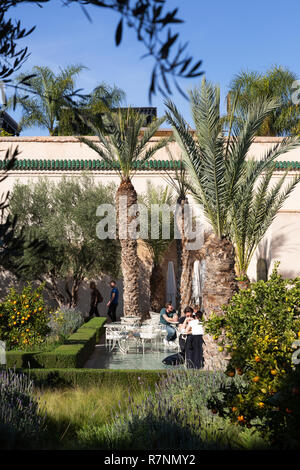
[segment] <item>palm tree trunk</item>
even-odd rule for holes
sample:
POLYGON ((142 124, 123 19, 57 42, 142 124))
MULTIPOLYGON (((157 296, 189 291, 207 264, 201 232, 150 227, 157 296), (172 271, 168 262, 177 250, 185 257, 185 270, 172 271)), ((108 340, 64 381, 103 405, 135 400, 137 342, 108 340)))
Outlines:
POLYGON ((182 254, 182 269, 180 289, 181 303, 181 313, 186 307, 191 305, 192 295, 192 285, 193 267, 192 258, 190 251, 183 247, 182 254))
POLYGON ((187 198, 178 201, 180 204, 180 211, 181 209, 180 218, 181 247, 180 274, 180 303, 178 307, 179 314, 190 304, 192 296, 192 259, 191 254, 189 250, 187 250, 188 237, 186 232, 187 228, 185 217, 185 206, 188 207, 188 202, 187 198))
MULTIPOLYGON (((203 247, 203 250, 206 262, 206 273, 203 291, 203 305, 206 319, 213 312, 218 315, 223 315, 222 306, 228 303, 237 290, 237 286, 235 270, 235 253, 233 244, 226 238, 221 239, 214 234, 210 234, 203 247)), ((225 351, 220 351, 218 346, 208 334, 203 337, 205 342, 204 349, 204 357, 205 367, 209 369, 225 369, 227 364, 228 357, 225 351)))
POLYGON ((219 239, 215 234, 210 234, 203 247, 206 261, 206 274, 203 292, 204 309, 207 316, 214 312, 221 315, 222 313, 222 305, 227 304, 233 295, 237 290, 236 276, 234 267, 235 265, 235 254, 233 244, 226 238, 219 239))
POLYGON ((155 264, 152 271, 150 281, 150 303, 152 311, 159 312, 162 307, 165 303, 165 282, 161 267, 159 264, 155 264))
POLYGON ((181 291, 180 293, 181 288, 181 284, 182 264, 182 243, 180 239, 177 239, 176 242, 177 265, 176 278, 176 307, 179 311, 180 310, 181 302, 181 291))
POLYGON ((137 251, 137 240, 130 237, 128 231, 123 239, 120 235, 123 228, 119 212, 120 206, 119 208, 120 197, 127 197, 126 203, 127 213, 125 223, 127 219, 127 228, 132 221, 134 220, 135 216, 128 216, 128 212, 131 206, 137 203, 137 194, 129 178, 125 180, 122 180, 116 194, 117 230, 121 247, 121 266, 123 277, 123 315, 128 316, 132 315, 136 316, 140 316, 139 301, 139 265, 137 251))

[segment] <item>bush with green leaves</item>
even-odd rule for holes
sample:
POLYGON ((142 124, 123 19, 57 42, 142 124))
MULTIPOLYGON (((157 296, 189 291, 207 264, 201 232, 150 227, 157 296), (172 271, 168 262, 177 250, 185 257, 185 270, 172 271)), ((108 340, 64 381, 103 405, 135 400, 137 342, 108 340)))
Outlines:
POLYGON ((61 339, 65 338, 75 332, 84 322, 83 315, 79 309, 73 307, 62 306, 51 315, 50 320, 48 325, 51 330, 50 335, 61 339))
POLYGON ((0 305, 0 339, 6 342, 6 349, 26 349, 35 347, 45 342, 47 335, 50 330, 48 325, 49 317, 49 311, 45 303, 43 296, 43 290, 44 286, 42 285, 35 289, 28 282, 19 294, 15 288, 11 288, 8 295, 0 305))
POLYGON ((276 265, 268 282, 261 281, 251 284, 249 288, 241 291, 234 295, 230 303, 223 307, 224 316, 213 315, 205 324, 206 332, 212 334, 220 346, 227 348, 231 356, 227 370, 228 376, 242 375, 246 384, 242 391, 229 388, 224 404, 224 409, 231 419, 244 426, 264 421, 267 414, 275 409, 271 399, 281 387, 289 373, 293 371, 292 356, 293 351, 292 344, 300 335, 300 278, 290 279, 285 279, 279 274, 276 265))
POLYGON ((265 420, 264 427, 269 436, 272 443, 278 448, 300 449, 300 365, 296 365, 294 369, 285 379, 279 391, 270 399, 270 403, 275 407, 272 412, 270 412, 266 415, 265 420))
POLYGON ((6 370, 0 370, 0 420, 1 424, 0 431, 0 446, 12 448, 21 442, 30 440, 32 442, 38 440, 41 436, 45 429, 45 416, 33 392, 33 382, 24 374, 20 374, 8 369, 6 370))

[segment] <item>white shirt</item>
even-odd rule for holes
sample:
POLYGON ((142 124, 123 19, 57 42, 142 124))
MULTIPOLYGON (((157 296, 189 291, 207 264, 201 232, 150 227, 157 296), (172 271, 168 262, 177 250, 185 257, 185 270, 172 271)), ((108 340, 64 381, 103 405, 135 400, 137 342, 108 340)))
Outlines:
POLYGON ((202 323, 200 323, 198 319, 194 319, 196 320, 192 320, 189 322, 189 326, 191 326, 192 330, 192 335, 203 335, 204 333, 204 331, 202 323))

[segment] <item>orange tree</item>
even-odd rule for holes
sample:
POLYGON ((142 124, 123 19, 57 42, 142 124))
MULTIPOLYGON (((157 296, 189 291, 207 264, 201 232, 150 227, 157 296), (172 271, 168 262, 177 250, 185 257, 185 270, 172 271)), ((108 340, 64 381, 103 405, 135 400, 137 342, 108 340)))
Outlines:
POLYGON ((211 334, 218 343, 220 348, 225 348, 231 353, 226 373, 233 378, 237 375, 241 375, 241 380, 234 380, 224 393, 222 401, 212 403, 213 409, 218 409, 221 414, 229 415, 233 420, 243 425, 250 425, 265 418, 267 414, 277 409, 272 399, 282 385, 287 375, 293 371, 292 356, 293 350, 292 345, 296 338, 300 337, 300 278, 284 280, 275 267, 268 282, 259 281, 250 285, 249 289, 243 290, 234 295, 230 303, 223 307, 225 315, 221 317, 213 314, 205 324, 206 332, 211 334))
POLYGON ((33 289, 29 282, 23 289, 21 293, 12 288, 6 298, 0 305, 0 339, 6 342, 7 349, 15 349, 13 348, 24 349, 31 348, 44 342, 50 330, 48 326, 49 318, 49 313, 44 301, 42 293, 43 285, 40 285, 37 289, 33 289))

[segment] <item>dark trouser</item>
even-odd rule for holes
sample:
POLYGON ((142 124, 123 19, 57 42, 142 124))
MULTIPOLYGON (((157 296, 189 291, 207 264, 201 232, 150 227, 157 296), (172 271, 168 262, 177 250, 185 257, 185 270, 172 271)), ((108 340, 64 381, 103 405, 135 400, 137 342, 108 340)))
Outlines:
POLYGON ((98 305, 92 306, 91 306, 89 314, 90 318, 91 317, 95 316, 98 317, 100 316, 98 311, 98 307, 99 303, 96 304, 98 305))
POLYGON ((189 334, 191 335, 187 335, 186 352, 186 363, 188 368, 192 368, 199 369, 203 367, 204 366, 203 355, 203 336, 201 335, 195 335, 189 334))
POLYGON ((186 338, 185 340, 181 334, 179 337, 179 343, 180 349, 183 354, 185 354, 186 344, 186 338))
POLYGON ((116 320, 116 311, 118 304, 116 303, 111 303, 109 306, 107 313, 107 314, 111 319, 112 322, 115 322, 116 320))

